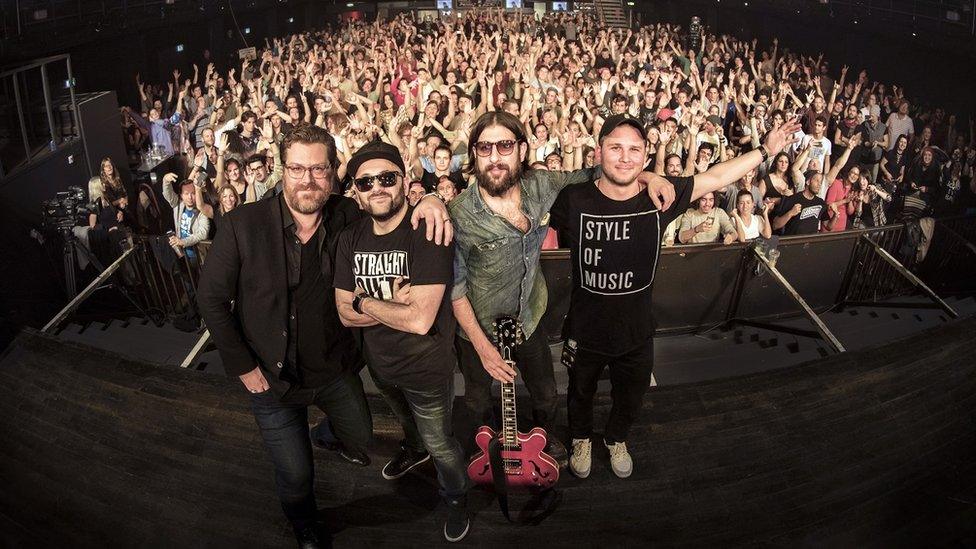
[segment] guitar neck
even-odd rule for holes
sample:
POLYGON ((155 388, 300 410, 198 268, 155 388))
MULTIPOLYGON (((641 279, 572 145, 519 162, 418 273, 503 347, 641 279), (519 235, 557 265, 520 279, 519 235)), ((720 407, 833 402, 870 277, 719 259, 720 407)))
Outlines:
POLYGON ((507 449, 512 449, 518 446, 518 436, 516 402, 515 389, 515 382, 501 383, 502 415, 502 444, 507 449))

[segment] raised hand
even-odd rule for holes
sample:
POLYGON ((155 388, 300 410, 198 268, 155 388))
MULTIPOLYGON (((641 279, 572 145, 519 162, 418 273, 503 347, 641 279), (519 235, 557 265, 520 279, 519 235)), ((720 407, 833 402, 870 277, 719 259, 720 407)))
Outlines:
POLYGON ((797 140, 796 133, 800 130, 801 126, 798 118, 794 117, 779 127, 769 132, 765 141, 765 146, 769 155, 774 156, 794 144, 797 140))
POLYGON ((229 141, 229 137, 226 133, 222 133, 220 137, 217 141, 216 146, 219 154, 224 154, 229 148, 230 143, 229 141))

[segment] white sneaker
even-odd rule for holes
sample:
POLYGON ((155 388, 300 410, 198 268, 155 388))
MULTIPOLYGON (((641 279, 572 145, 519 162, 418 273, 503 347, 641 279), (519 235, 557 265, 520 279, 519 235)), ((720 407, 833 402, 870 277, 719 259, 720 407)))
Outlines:
POLYGON ((574 475, 580 478, 586 478, 590 474, 591 468, 591 449, 592 445, 591 440, 587 439, 572 439, 572 454, 570 458, 570 468, 574 475))
POLYGON ((620 442, 613 444, 607 444, 605 440, 604 443, 610 453, 610 459, 611 467, 615 475, 620 478, 627 478, 632 474, 633 468, 633 462, 624 442, 620 442))

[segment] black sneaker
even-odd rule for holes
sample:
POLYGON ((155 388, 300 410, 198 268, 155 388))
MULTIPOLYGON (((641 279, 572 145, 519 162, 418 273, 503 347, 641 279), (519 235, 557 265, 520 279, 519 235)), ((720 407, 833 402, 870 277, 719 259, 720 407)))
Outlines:
POLYGON ((456 499, 447 499, 448 514, 447 519, 444 525, 444 536, 448 542, 457 542, 463 539, 468 533, 470 526, 470 520, 468 516, 466 505, 466 495, 456 499))
POLYGON ((350 463, 362 467, 370 466, 371 460, 366 453, 356 451, 343 447, 338 452, 343 459, 350 463))
POLYGON ((397 453, 382 469, 381 473, 384 479, 389 480, 394 480, 400 478, 413 468, 429 460, 431 455, 426 451, 420 452, 410 449, 401 443, 400 449, 397 453))
POLYGON ((552 457, 557 463, 561 470, 567 467, 569 463, 569 455, 565 446, 561 441, 555 438, 549 438, 544 451, 552 457))
POLYGON ((299 549, 323 549, 332 547, 330 536, 317 526, 310 526, 296 532, 296 537, 299 549))

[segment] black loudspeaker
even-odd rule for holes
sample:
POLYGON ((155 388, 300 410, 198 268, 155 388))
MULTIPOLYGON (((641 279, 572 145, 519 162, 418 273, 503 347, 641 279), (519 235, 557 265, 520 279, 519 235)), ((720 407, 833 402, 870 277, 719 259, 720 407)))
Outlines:
POLYGON ((76 96, 78 115, 77 126, 80 128, 89 169, 92 175, 99 173, 101 159, 106 157, 111 158, 124 184, 128 186, 132 181, 124 143, 116 91, 93 92, 76 96))

